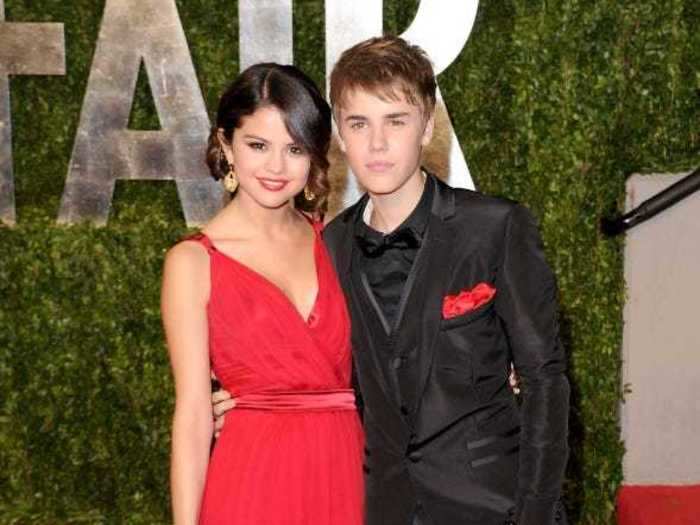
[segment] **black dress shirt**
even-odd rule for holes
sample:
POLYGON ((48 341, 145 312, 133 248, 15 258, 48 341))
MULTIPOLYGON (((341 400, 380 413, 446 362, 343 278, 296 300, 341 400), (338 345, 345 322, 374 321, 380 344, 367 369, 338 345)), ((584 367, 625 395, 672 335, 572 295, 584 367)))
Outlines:
POLYGON ((394 331, 399 305, 404 287, 423 240, 429 217, 434 189, 434 182, 428 177, 419 202, 409 216, 392 232, 385 235, 371 227, 362 218, 365 214, 365 210, 358 214, 360 218, 356 231, 356 240, 360 248, 360 271, 367 280, 375 299, 391 330, 394 331))

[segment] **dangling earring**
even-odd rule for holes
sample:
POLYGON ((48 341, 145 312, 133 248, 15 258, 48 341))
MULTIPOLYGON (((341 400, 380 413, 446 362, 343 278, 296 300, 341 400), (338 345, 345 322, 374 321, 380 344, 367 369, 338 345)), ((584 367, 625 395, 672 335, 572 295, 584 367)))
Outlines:
POLYGON ((220 148, 219 153, 219 166, 228 166, 228 171, 223 179, 223 184, 225 189, 230 193, 234 193, 238 187, 239 183, 236 175, 232 165, 228 161, 225 157, 223 150, 223 148, 220 148))
POLYGON ((310 186, 305 186, 303 193, 304 193, 304 198, 308 201, 313 201, 316 197, 315 193, 308 187, 310 186))
POLYGON ((229 170, 225 176, 223 180, 224 188, 230 193, 234 193, 237 189, 239 185, 239 182, 235 173, 235 172, 231 166, 229 170))

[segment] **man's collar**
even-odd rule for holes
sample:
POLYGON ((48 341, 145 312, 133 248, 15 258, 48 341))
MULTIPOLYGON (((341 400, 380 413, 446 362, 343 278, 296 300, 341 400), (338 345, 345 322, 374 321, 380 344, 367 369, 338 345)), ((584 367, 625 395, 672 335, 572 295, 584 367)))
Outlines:
MULTIPOLYGON (((423 169, 428 175, 428 180, 432 180, 434 187, 434 194, 432 199, 431 214, 443 220, 450 220, 455 214, 455 190, 452 188, 429 171, 424 168, 423 169)), ((358 201, 340 215, 340 220, 344 223, 348 223, 352 222, 356 226, 362 222, 362 214, 369 200, 369 193, 364 193, 358 201)))

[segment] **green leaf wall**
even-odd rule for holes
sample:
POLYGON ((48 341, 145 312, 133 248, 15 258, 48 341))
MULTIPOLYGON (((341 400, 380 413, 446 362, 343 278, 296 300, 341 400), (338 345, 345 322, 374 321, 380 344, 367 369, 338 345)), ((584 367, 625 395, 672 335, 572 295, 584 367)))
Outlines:
MULTIPOLYGON (((16 228, 0 227, 0 523, 164 523, 169 521, 168 481, 169 423, 174 393, 157 309, 163 252, 186 231, 173 182, 118 182, 109 226, 99 229, 87 226, 57 227, 55 222, 104 4, 96 0, 5 0, 7 22, 64 22, 66 35, 67 76, 11 78, 13 145, 18 221, 16 228)), ((457 61, 438 80, 474 179, 482 191, 517 199, 530 207, 539 218, 548 256, 558 276, 564 340, 570 353, 573 390, 571 456, 565 495, 575 524, 612 524, 615 492, 620 483, 623 446, 619 438, 621 312, 624 299, 621 241, 603 238, 598 232, 598 218, 622 208, 625 178, 633 172, 676 171, 700 165, 700 5, 692 0, 599 1, 482 0, 473 34, 457 61)), ((219 93, 238 71, 236 2, 229 0, 177 0, 200 84, 211 113, 219 93)), ((324 10, 322 0, 295 1, 295 61, 319 83, 324 83, 324 10)), ((418 1, 384 1, 386 31, 402 32, 413 18, 418 1)), ((131 122, 134 129, 159 127, 144 79, 138 85, 131 122)))

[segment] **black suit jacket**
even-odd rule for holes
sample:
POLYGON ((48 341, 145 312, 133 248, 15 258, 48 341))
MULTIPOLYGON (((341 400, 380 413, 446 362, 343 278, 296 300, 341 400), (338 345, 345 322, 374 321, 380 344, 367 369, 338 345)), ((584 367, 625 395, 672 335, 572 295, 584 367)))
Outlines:
POLYGON ((416 262, 416 270, 397 336, 401 346, 401 325, 419 322, 414 411, 401 410, 394 384, 386 372, 385 356, 378 351, 371 309, 363 308, 362 291, 353 275, 354 229, 367 196, 335 218, 323 232, 349 303, 351 313, 353 354, 362 400, 365 435, 366 525, 407 525, 419 502, 434 525, 501 525, 511 518, 520 525, 546 525, 555 522, 568 453, 567 434, 569 386, 565 373, 565 353, 559 342, 555 279, 544 258, 541 240, 533 218, 525 208, 510 201, 450 187, 435 178, 436 189, 424 243, 424 252, 416 262), (443 298, 485 282, 497 289, 493 299, 477 309, 452 319, 442 319, 443 298), (508 384, 510 362, 514 362, 521 384, 522 405, 518 404, 508 384))

